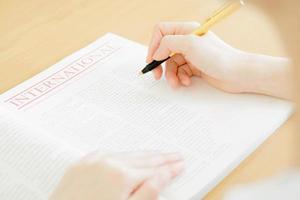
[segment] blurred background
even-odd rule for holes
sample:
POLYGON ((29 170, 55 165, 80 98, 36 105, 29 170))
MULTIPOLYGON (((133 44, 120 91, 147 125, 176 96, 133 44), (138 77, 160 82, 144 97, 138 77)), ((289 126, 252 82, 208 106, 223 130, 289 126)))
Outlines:
MULTIPOLYGON (((161 21, 202 21, 224 2, 217 0, 166 0, 162 1, 156 0, 149 1, 135 0, 50 0, 28 0, 24 1, 18 0, 0 0, 0 89, 1 93, 57 62, 64 57, 81 48, 108 32, 113 32, 146 45, 150 38, 154 25, 161 21)), ((282 127, 216 188, 205 199, 220 200, 225 191, 235 185, 263 179, 279 173, 286 169, 296 165, 297 157, 297 142, 300 138, 294 132, 295 117, 293 117, 282 127)), ((212 29, 225 41, 233 46, 247 51, 277 56, 287 56, 276 26, 272 22, 263 12, 249 5, 212 29)))

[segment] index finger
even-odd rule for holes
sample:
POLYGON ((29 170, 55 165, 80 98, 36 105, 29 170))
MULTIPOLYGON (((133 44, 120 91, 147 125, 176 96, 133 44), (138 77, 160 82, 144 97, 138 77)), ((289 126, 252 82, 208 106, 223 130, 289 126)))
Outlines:
POLYGON ((169 35, 183 35, 191 33, 193 30, 200 26, 200 24, 196 22, 161 22, 155 26, 149 46, 148 50, 147 61, 149 63, 153 61, 152 57, 159 46, 161 41, 164 36, 169 35))

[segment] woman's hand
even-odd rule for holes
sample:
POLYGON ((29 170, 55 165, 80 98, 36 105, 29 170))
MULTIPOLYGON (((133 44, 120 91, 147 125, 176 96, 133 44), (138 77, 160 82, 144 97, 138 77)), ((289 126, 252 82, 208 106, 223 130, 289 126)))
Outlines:
MULTIPOLYGON (((154 60, 162 60, 168 57, 172 53, 177 53, 166 62, 165 73, 166 78, 170 85, 175 88, 181 85, 186 86, 190 85, 192 76, 200 77, 215 87, 224 91, 235 93, 240 93, 244 92, 265 94, 285 98, 290 98, 291 91, 291 63, 289 59, 248 53, 234 48, 224 42, 211 32, 201 37, 189 34, 194 30, 201 25, 194 22, 180 23, 161 23, 156 26, 149 47, 147 59, 148 63, 154 60)), ((155 78, 160 79, 163 72, 161 66, 153 70, 155 78)))
MULTIPOLYGON (((210 32, 201 37, 189 34, 201 25, 192 21, 187 23, 161 23, 156 26, 153 35, 149 48, 147 59, 147 63, 153 60, 162 60, 169 56, 172 52, 176 54, 166 62, 166 70, 165 74, 167 80, 172 87, 177 87, 181 85, 188 86, 191 84, 191 77, 194 76, 200 77, 216 87, 231 92, 240 92, 241 88, 235 85, 239 78, 237 69, 232 64, 235 59, 237 51, 222 41, 214 34, 210 32)), ((156 79, 160 79, 162 75, 162 66, 153 71, 156 79)))
POLYGON ((175 153, 165 154, 145 152, 143 153, 123 153, 103 156, 95 153, 88 156, 68 169, 57 188, 50 199, 51 200, 157 200, 161 191, 183 170, 183 160, 180 155, 175 153))

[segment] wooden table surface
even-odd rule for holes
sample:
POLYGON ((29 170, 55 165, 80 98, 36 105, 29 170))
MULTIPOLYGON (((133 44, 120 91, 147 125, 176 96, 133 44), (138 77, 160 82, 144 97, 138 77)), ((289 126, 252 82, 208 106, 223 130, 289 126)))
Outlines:
MULTIPOLYGON (((160 21, 201 21, 220 5, 221 1, 215 0, 166 0, 162 1, 158 0, 147 1, 137 0, 55 0, 0 0, 0 92, 3 92, 57 62, 64 57, 81 48, 108 32, 113 32, 144 44, 148 43, 154 25, 160 21)), ((282 128, 245 161, 217 187, 207 195, 206 200, 220 200, 225 190, 235 185, 263 178, 275 174, 292 165, 295 136, 292 131, 294 120, 293 116, 282 128)), ((267 17, 253 7, 248 6, 243 9, 213 29, 218 35, 233 46, 249 51, 282 56, 286 55, 275 27, 267 17)))

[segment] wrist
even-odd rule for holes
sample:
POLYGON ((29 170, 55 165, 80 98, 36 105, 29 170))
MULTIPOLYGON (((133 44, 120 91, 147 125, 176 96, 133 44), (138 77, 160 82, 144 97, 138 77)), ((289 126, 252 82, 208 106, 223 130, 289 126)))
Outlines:
POLYGON ((257 67, 258 63, 256 62, 258 62, 256 58, 253 54, 239 50, 236 50, 236 53, 233 66, 235 67, 236 73, 236 77, 235 81, 240 87, 242 92, 247 93, 259 93, 261 89, 260 90, 262 83, 262 77, 261 77, 264 72, 261 71, 264 70, 260 67, 257 67))
POLYGON ((236 69, 236 82, 240 87, 241 91, 247 93, 254 93, 263 94, 280 97, 286 98, 290 98, 291 89, 293 77, 292 76, 292 64, 290 60, 286 58, 268 56, 250 53, 245 52, 238 50, 235 57, 235 61, 234 65, 236 69))
POLYGON ((225 91, 233 93, 243 93, 254 92, 255 88, 256 88, 253 84, 253 83, 257 83, 256 79, 258 79, 257 74, 257 72, 252 68, 247 66, 251 61, 249 60, 250 58, 247 52, 244 52, 240 50, 231 47, 225 51, 227 52, 225 53, 223 52, 221 58, 216 60, 220 61, 219 62, 218 65, 223 66, 220 68, 224 69, 222 73, 223 81, 224 81, 223 85, 225 85, 225 89, 223 88, 225 91))

